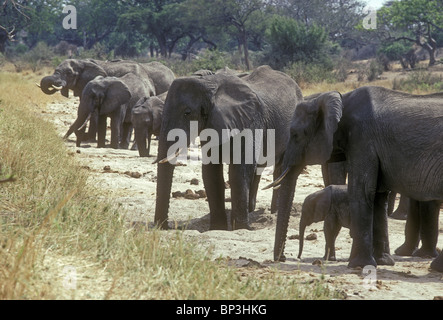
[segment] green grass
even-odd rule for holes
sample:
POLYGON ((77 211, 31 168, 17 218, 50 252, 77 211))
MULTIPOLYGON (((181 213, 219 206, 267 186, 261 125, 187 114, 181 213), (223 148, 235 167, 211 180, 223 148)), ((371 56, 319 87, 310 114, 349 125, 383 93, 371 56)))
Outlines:
MULTIPOLYGON (((327 299, 338 296, 321 280, 311 283, 300 283, 290 274, 271 269, 264 273, 252 270, 246 276, 234 268, 227 267, 223 259, 215 261, 195 243, 185 240, 181 231, 164 232, 142 228, 130 228, 122 218, 121 210, 104 201, 100 193, 87 184, 87 174, 68 152, 52 125, 41 117, 41 112, 49 102, 60 98, 44 96, 34 84, 42 75, 0 72, 0 179, 13 174, 16 181, 0 184, 0 299, 54 299, 87 298, 92 295, 63 290, 59 272, 65 261, 76 261, 86 266, 82 274, 82 286, 88 288, 87 281, 93 281, 100 276, 105 277, 99 299, 327 299)), ((100 291, 95 286, 89 286, 90 291, 100 291)))

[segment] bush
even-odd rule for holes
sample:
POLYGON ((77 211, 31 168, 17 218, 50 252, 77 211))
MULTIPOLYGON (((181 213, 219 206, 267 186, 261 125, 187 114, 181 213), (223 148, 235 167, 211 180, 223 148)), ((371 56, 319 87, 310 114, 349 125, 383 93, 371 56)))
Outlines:
POLYGON ((332 62, 329 56, 331 47, 332 47, 328 39, 326 31, 321 27, 315 25, 307 26, 293 19, 280 16, 276 16, 272 22, 270 27, 267 31, 266 38, 270 45, 265 56, 265 58, 271 66, 277 69, 281 69, 290 65, 294 62, 302 62, 309 65, 314 64, 321 64, 332 69, 332 62))
POLYGON ((335 82, 336 80, 335 74, 331 68, 327 68, 320 64, 312 64, 301 62, 296 62, 287 67, 282 70, 294 79, 299 85, 302 88, 309 84, 318 83, 325 81, 328 82, 335 82))
POLYGON ((410 92, 416 91, 433 92, 438 92, 443 91, 443 76, 439 75, 432 74, 431 72, 424 70, 413 71, 406 79, 394 79, 393 84, 393 90, 400 90, 410 92))

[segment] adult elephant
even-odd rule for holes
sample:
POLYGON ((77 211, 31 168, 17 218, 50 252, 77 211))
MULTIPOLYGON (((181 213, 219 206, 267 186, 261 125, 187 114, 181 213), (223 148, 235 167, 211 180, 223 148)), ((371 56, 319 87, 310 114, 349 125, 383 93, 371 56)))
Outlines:
POLYGON ((64 137, 66 140, 70 134, 77 131, 84 126, 94 112, 98 111, 98 142, 97 146, 100 148, 105 147, 106 132, 107 124, 107 117, 111 117, 111 148, 128 148, 131 131, 131 111, 137 101, 151 93, 153 89, 150 84, 143 79, 134 74, 130 73, 119 78, 115 77, 98 77, 88 83, 83 91, 79 106, 77 119, 73 123, 64 137))
MULTIPOLYGON (((197 134, 201 137, 202 149, 212 145, 208 152, 211 161, 203 161, 202 173, 210 210, 210 229, 219 229, 223 230, 249 228, 248 214, 255 206, 255 198, 260 177, 257 171, 260 164, 264 166, 263 155, 267 153, 268 130, 274 130, 276 141, 271 141, 275 154, 275 177, 277 177, 283 153, 285 149, 289 124, 296 102, 302 100, 301 91, 296 82, 283 73, 273 70, 267 66, 261 66, 249 75, 241 78, 228 73, 180 78, 172 83, 165 102, 161 132, 159 139, 156 210, 155 208, 155 223, 162 228, 167 228, 168 211, 174 167, 171 160, 175 158, 174 141, 169 141, 168 136, 175 129, 181 129, 187 137, 184 148, 191 143, 191 121, 198 122, 197 134), (243 142, 240 152, 233 151, 233 141, 241 136, 234 133, 247 133, 261 128, 264 135, 247 145, 255 151, 262 148, 262 157, 256 157, 251 161, 246 161, 246 147, 243 142), (228 148, 231 157, 225 162, 229 162, 229 177, 232 203, 231 222, 229 227, 225 210, 225 189, 222 157, 228 148), (233 163, 233 157, 240 156, 240 161, 233 163), (207 143, 209 133, 213 134, 207 143), (205 137, 200 136, 205 132, 205 137)), ((277 195, 275 191, 272 198, 276 199, 277 195)))
POLYGON ((166 92, 158 96, 148 97, 142 97, 136 104, 132 110, 131 120, 134 130, 136 143, 138 147, 139 155, 142 157, 146 157, 150 156, 151 135, 160 135, 161 124, 165 99, 166 101, 167 92, 166 92), (146 145, 146 140, 148 140, 148 145, 146 145))
MULTIPOLYGON (((284 260, 283 254, 291 205, 293 200, 297 179, 302 169, 306 165, 323 163, 329 159, 340 155, 346 159, 349 174, 348 178, 351 218, 351 234, 354 239, 348 267, 395 263, 390 255, 387 229, 386 206, 388 190, 393 190, 420 202, 443 202, 443 94, 420 96, 392 91, 381 87, 361 87, 342 96, 337 92, 322 93, 315 99, 297 105, 290 127, 290 138, 283 162, 283 176, 270 185, 274 187, 281 183, 274 253, 274 260, 284 260)), ((425 216, 428 227, 421 240, 436 243, 435 231, 439 213, 429 209, 425 216)), ((441 255, 430 266, 437 270, 443 271, 443 256, 441 255)), ((416 206, 411 206, 408 210, 417 210, 416 206)), ((428 208, 438 207, 429 204, 428 208)))

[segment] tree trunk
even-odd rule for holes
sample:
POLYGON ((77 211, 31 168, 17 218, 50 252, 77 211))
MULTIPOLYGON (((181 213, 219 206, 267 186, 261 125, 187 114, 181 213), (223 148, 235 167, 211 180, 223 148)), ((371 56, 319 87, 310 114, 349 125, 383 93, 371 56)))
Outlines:
POLYGON ((243 27, 242 29, 241 40, 244 51, 245 64, 248 71, 250 70, 249 55, 247 40, 247 34, 245 29, 243 27))

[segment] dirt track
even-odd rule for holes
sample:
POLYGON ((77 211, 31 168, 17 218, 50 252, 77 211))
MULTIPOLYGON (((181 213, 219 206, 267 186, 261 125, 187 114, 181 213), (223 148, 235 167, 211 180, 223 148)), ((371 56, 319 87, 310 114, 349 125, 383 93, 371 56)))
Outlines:
MULTIPOLYGON (((330 262, 319 265, 314 263, 324 255, 323 223, 314 224, 307 228, 306 234, 313 233, 317 234, 317 240, 305 241, 304 252, 301 260, 297 260, 298 240, 288 240, 286 247, 287 263, 272 263, 276 216, 270 213, 271 190, 259 190, 257 202, 257 210, 249 215, 255 230, 221 231, 208 231, 209 221, 207 201, 203 198, 193 200, 182 198, 171 198, 169 218, 170 227, 176 226, 186 226, 185 236, 197 241, 205 248, 211 247, 215 258, 222 256, 231 258, 231 264, 241 268, 241 272, 258 274, 269 272, 269 267, 276 267, 301 280, 318 279, 323 274, 331 289, 335 289, 345 293, 348 299, 432 299, 438 296, 443 296, 443 274, 431 271, 429 267, 431 260, 427 259, 395 256, 396 266, 381 266, 372 274, 365 270, 352 270, 347 268, 347 260, 352 242, 347 229, 343 229, 336 240, 338 262, 330 262)), ((152 164, 153 158, 140 158, 137 151, 126 150, 98 149, 95 144, 85 145, 79 148, 75 147, 74 136, 66 143, 70 151, 90 174, 90 183, 103 190, 103 194, 115 200, 124 210, 129 222, 138 222, 152 224, 155 206, 156 166, 152 164)), ((304 199, 308 194, 323 188, 320 166, 311 166, 299 179, 294 209, 291 216, 289 236, 298 235, 299 210, 304 199)), ((49 104, 42 116, 55 124, 61 138, 76 117, 78 100, 72 97, 65 102, 49 104)), ((194 160, 176 168, 172 190, 184 192, 189 189, 196 191, 204 189, 201 177, 200 164, 194 160)), ((404 242, 404 222, 389 219, 391 253, 404 242)), ((443 222, 440 221, 439 247, 443 248, 443 222)), ((262 179, 261 186, 272 181, 272 175, 267 175, 262 179)), ((157 148, 157 141, 153 141, 151 153, 155 155, 157 148)), ((230 197, 229 189, 225 196, 230 197)))

